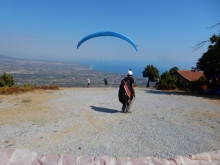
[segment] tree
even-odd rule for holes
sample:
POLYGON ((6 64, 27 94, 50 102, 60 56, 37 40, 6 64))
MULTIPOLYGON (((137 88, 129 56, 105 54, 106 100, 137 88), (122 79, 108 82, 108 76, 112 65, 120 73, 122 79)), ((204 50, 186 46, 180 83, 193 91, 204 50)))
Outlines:
POLYGON ((2 76, 0 78, 0 87, 9 86, 9 87, 13 86, 15 82, 13 76, 11 76, 11 75, 4 72, 2 76))
POLYGON ((208 48, 207 52, 204 53, 201 58, 200 57, 197 63, 196 62, 196 67, 192 68, 194 70, 198 70, 203 71, 205 76, 209 79, 212 75, 219 76, 220 74, 220 34, 218 35, 213 35, 210 39, 211 45, 208 46, 208 48))
MULTIPOLYGON (((206 41, 201 41, 197 44, 195 44, 197 45, 193 47, 194 51, 195 51, 204 46, 205 44, 206 43, 211 41, 209 40, 204 40, 206 41)), ((212 26, 207 28, 207 29, 211 29, 217 26, 218 25, 220 25, 220 23, 218 23, 212 26)))
POLYGON ((145 67, 144 71, 142 73, 143 77, 148 77, 148 81, 146 87, 149 87, 149 82, 151 81, 155 81, 158 77, 159 79, 159 72, 157 68, 152 65, 147 65, 149 66, 145 67))
MULTIPOLYGON (((195 47, 194 46, 195 51, 200 48, 206 43, 208 42, 212 43, 208 46, 208 48, 207 52, 204 53, 201 58, 200 57, 197 63, 196 62, 196 67, 192 67, 192 70, 196 70, 203 71, 206 78, 211 79, 209 78, 213 75, 218 76, 220 75, 220 32, 218 35, 214 34, 209 40, 199 42, 195 47)), ((218 24, 208 28, 212 28, 218 25, 220 25, 220 23, 216 23, 218 24)))
POLYGON ((169 72, 171 74, 178 71, 180 69, 178 67, 174 67, 170 69, 169 72))

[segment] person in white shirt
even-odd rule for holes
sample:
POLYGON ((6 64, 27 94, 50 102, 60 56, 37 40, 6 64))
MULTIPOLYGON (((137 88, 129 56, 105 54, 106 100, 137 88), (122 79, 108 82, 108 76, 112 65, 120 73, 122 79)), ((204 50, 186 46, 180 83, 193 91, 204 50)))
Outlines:
POLYGON ((90 84, 90 79, 88 77, 88 83, 87 88, 89 88, 90 84))

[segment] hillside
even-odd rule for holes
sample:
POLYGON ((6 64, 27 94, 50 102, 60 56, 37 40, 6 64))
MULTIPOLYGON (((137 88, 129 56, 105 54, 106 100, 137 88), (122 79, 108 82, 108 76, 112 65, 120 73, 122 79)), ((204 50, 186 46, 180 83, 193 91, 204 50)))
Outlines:
MULTIPOLYGON (((58 85, 62 87, 82 87, 87 85, 87 78, 90 78, 91 82, 91 87, 104 87, 103 77, 104 73, 99 71, 93 70, 88 66, 83 65, 75 63, 55 62, 47 61, 31 60, 14 58, 0 55, 0 75, 4 72, 8 73, 14 76, 17 85, 22 85, 26 83, 34 84, 39 85, 58 85)), ((116 74, 108 73, 109 81, 109 86, 118 86, 121 80, 125 75, 116 74)), ((134 77, 136 81, 136 86, 145 86, 145 79, 137 77, 134 77)))

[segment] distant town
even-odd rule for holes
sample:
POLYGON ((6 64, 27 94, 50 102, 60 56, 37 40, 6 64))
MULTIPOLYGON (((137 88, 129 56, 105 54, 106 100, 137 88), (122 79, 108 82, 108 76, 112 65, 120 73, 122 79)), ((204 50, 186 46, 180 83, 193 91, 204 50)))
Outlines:
MULTIPOLYGON (((61 87, 87 87, 87 79, 89 78, 91 82, 91 87, 105 87, 103 78, 106 76, 110 79, 108 81, 110 87, 118 87, 121 81, 126 75, 119 74, 113 73, 102 73, 104 72, 94 70, 89 66, 74 63, 54 62, 48 61, 30 60, 13 58, 1 55, 0 56, 0 74, 3 74, 5 72, 12 75, 15 80, 15 84, 20 86, 25 84, 44 85, 57 85, 61 87)), ((135 79, 135 85, 143 87, 146 86, 146 79, 138 77, 134 77, 135 79)))

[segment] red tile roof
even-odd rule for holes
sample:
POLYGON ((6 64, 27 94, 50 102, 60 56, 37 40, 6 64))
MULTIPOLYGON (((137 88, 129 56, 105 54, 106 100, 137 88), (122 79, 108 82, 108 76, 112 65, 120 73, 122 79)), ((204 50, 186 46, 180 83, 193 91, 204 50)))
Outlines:
POLYGON ((198 80, 201 76, 205 76, 204 75, 202 72, 196 71, 194 72, 190 70, 178 70, 177 72, 183 77, 189 81, 198 80))

